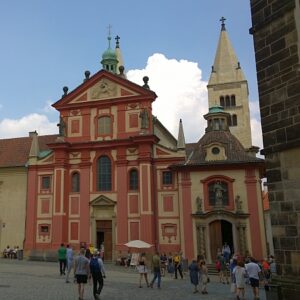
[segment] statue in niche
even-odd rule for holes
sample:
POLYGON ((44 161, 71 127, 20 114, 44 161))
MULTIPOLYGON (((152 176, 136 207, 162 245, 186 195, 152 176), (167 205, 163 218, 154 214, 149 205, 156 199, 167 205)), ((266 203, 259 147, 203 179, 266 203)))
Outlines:
POLYGON ((236 210, 238 211, 242 211, 242 199, 241 201, 240 196, 237 195, 235 199, 236 205, 236 210))
POLYGON ((59 128, 59 136, 64 137, 66 133, 66 125, 64 121, 63 117, 60 116, 60 120, 58 124, 57 125, 59 128))
POLYGON ((202 199, 199 197, 197 197, 196 200, 197 209, 196 213, 200 213, 203 212, 202 209, 202 199))
POLYGON ((140 113, 139 117, 141 118, 141 129, 147 129, 149 126, 149 116, 148 112, 146 108, 144 108, 140 113))
POLYGON ((223 204, 223 193, 227 191, 225 190, 220 181, 216 181, 213 187, 213 188, 215 195, 215 200, 216 206, 222 206, 223 204))

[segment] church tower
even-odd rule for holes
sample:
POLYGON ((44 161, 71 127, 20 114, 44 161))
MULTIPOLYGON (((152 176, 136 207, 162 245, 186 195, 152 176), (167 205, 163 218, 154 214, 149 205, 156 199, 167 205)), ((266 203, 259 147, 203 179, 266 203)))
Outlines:
POLYGON ((231 133, 238 138, 238 139, 246 149, 251 148, 252 144, 251 137, 250 116, 249 111, 248 88, 248 84, 230 41, 225 26, 225 19, 223 16, 220 21, 222 22, 218 45, 213 66, 207 88, 208 88, 208 94, 209 108, 217 106, 222 106, 225 112, 229 113, 229 124, 231 133))

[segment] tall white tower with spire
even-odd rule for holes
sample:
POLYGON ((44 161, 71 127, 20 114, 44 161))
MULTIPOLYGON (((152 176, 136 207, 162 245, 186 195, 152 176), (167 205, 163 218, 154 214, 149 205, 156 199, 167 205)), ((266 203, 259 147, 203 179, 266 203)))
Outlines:
POLYGON ((207 88, 208 88, 208 96, 209 108, 215 106, 222 106, 226 112, 230 114, 229 124, 231 133, 236 136, 245 148, 248 149, 252 146, 250 120, 248 92, 248 84, 230 41, 226 30, 224 21, 226 20, 223 16, 221 19, 221 30, 214 62, 207 88))

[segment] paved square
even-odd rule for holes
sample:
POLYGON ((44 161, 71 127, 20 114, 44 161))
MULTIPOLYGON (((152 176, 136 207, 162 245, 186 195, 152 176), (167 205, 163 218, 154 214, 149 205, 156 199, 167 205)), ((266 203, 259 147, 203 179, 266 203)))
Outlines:
MULTIPOLYGON (((60 276, 58 263, 11 260, 0 258, 0 299, 7 300, 78 300, 77 285, 73 283, 65 284, 65 276, 60 276)), ((100 298, 109 300, 120 299, 124 300, 128 299, 132 300, 137 299, 154 299, 158 300, 169 299, 175 300, 191 299, 223 300, 235 299, 234 295, 230 293, 230 289, 229 285, 224 285, 217 282, 217 278, 211 276, 211 281, 208 285, 208 295, 196 294, 192 294, 193 288, 190 283, 188 273, 183 280, 174 280, 169 274, 165 277, 162 277, 162 287, 159 291, 157 288, 148 288, 143 283, 143 288, 139 288, 139 274, 133 270, 128 270, 123 267, 117 266, 110 264, 105 264, 107 278, 104 281, 104 287, 100 298)), ((92 289, 92 284, 87 284, 85 290, 85 300, 93 300, 92 289)), ((246 299, 253 299, 250 288, 247 286, 246 295, 246 299)), ((263 289, 260 289, 261 300, 265 300, 265 293, 263 289)), ((153 278, 150 274, 149 279, 153 278)))

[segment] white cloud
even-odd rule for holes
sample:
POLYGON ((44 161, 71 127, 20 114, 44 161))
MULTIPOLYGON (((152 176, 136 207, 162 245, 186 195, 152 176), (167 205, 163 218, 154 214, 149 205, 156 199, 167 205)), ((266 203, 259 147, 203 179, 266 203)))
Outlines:
POLYGON ((176 138, 178 134, 178 127, 180 118, 182 118, 186 142, 195 142, 202 136, 206 127, 206 122, 202 116, 208 112, 207 90, 206 86, 207 82, 203 81, 201 77, 202 75, 197 63, 184 60, 167 59, 163 54, 156 53, 149 57, 145 69, 141 70, 130 70, 127 74, 128 79, 138 84, 143 85, 142 77, 148 76, 150 89, 154 91, 158 96, 156 100, 153 104, 153 113, 176 138))
POLYGON ((37 131, 39 135, 55 134, 58 133, 57 123, 52 123, 48 120, 47 116, 40 114, 34 113, 29 115, 25 116, 20 119, 3 119, 0 123, 0 137, 3 138, 19 137, 24 136, 28 136, 28 133, 32 131, 37 131))
POLYGON ((261 149, 259 150, 263 149, 262 129, 261 126, 260 117, 260 113, 259 102, 257 101, 250 101, 249 105, 251 120, 250 119, 251 126, 252 144, 255 146, 257 146, 261 149))
MULTIPOLYGON (((157 98, 153 104, 153 113, 177 139, 179 120, 182 119, 185 133, 186 142, 196 142, 203 136, 206 126, 206 122, 202 116, 208 112, 207 82, 202 79, 201 69, 199 68, 197 63, 184 60, 167 59, 163 54, 153 54, 148 60, 145 69, 139 70, 130 70, 127 74, 128 79, 140 85, 143 85, 143 77, 148 75, 150 88, 157 94, 157 98)), ((39 135, 54 134, 58 133, 57 122, 53 123, 48 119, 47 114, 55 111, 51 105, 51 101, 48 101, 43 110, 45 114, 32 113, 19 119, 5 119, 0 122, 0 138, 28 136, 28 132, 36 130, 39 135)), ((263 148, 262 139, 259 108, 258 101, 250 101, 251 127, 253 145, 263 148)))

